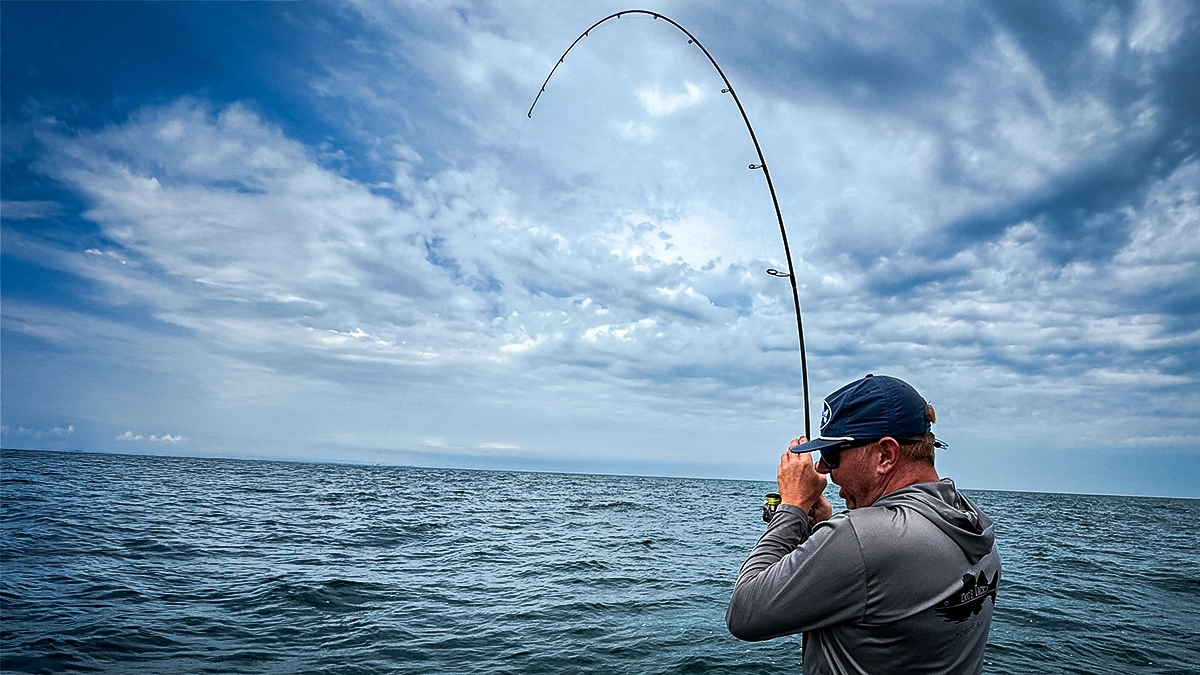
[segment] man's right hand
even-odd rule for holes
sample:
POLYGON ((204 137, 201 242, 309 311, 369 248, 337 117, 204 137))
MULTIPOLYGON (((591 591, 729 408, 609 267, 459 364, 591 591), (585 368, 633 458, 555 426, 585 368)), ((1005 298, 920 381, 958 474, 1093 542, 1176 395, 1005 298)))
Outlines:
MULTIPOLYGON (((809 513, 815 522, 828 519, 832 514, 832 508, 822 494, 828 482, 826 477, 816 471, 809 453, 793 453, 790 449, 782 455, 777 474, 778 487, 783 503, 799 507, 809 513)), ((802 437, 792 441, 791 448, 806 441, 806 439, 802 437)))

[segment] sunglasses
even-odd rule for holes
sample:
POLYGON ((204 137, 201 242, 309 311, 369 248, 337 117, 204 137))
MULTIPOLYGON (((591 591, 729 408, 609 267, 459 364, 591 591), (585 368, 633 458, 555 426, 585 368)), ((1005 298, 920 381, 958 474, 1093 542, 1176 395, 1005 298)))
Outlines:
MULTIPOLYGON (((825 447, 817 451, 819 457, 819 461, 823 461, 829 469, 837 469, 840 463, 840 455, 842 451, 870 445, 879 441, 879 438, 869 439, 857 439, 850 437, 842 437, 838 438, 824 438, 820 440, 837 440, 842 442, 835 445, 825 447)), ((934 440, 933 446, 940 449, 948 447, 942 440, 934 440)), ((896 440, 902 442, 915 442, 920 440, 915 438, 897 438, 896 440)))
POLYGON ((840 455, 842 451, 870 445, 881 439, 856 439, 852 437, 822 439, 825 440, 837 440, 842 442, 835 445, 829 446, 822 448, 818 451, 820 461, 824 462, 827 467, 832 470, 838 468, 840 464, 840 455))

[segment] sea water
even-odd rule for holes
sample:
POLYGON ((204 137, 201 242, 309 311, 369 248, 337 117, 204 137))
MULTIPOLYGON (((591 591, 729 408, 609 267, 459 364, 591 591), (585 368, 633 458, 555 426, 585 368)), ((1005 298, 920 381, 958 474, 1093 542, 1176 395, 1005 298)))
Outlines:
MULTIPOLYGON (((745 644, 727 634, 722 616, 739 567, 763 529, 761 496, 775 486, 764 482, 454 470, 23 451, 2 452, 2 541, 0 545, 0 666, 4 672, 193 673, 739 673, 800 672, 800 637, 745 644)), ((1196 673, 1200 662, 1200 553, 1197 543, 1200 500, 966 491, 994 520, 1004 567, 984 670, 993 673, 1196 673)))

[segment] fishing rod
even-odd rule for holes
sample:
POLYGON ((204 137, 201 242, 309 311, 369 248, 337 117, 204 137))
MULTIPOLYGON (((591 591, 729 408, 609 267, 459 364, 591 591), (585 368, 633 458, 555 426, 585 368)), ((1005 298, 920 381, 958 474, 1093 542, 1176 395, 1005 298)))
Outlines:
POLYGON ((804 416, 806 437, 812 438, 809 399, 808 373, 803 326, 795 272, 787 234, 775 189, 761 147, 745 110, 732 85, 715 59, 693 34, 669 17, 648 10, 634 9, 617 12, 596 22, 575 39, 554 65, 529 109, 527 117, 532 119, 532 113, 551 78, 567 56, 583 38, 588 36, 592 30, 613 19, 619 19, 626 15, 648 15, 657 20, 662 19, 686 35, 689 43, 699 48, 708 59, 726 85, 721 93, 731 95, 740 113, 755 148, 759 162, 748 166, 749 170, 761 170, 766 181, 779 226, 788 269, 787 274, 772 268, 765 272, 774 277, 787 278, 790 282, 795 311, 801 363, 804 416))

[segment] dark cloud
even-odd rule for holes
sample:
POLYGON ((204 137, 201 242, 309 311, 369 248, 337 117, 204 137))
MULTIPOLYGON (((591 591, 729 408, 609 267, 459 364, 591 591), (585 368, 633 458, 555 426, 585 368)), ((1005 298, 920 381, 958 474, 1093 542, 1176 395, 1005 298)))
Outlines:
MULTIPOLYGON (((1107 108, 1120 126, 1149 125, 1147 130, 1111 133, 1102 148, 1082 156, 1025 194, 1013 194, 1000 205, 977 210, 941 224, 913 247, 931 260, 947 257, 979 240, 992 240, 1014 225, 1031 220, 1047 232, 1045 257, 1056 264, 1109 258, 1127 244, 1130 227, 1121 210, 1139 202, 1149 186, 1167 176, 1196 153, 1200 118, 1200 40, 1196 13, 1190 6, 1163 7, 1160 26, 1147 6, 1134 3, 1045 2, 1000 2, 946 6, 890 7, 811 3, 778 7, 688 8, 696 22, 714 27, 714 40, 744 78, 807 109, 817 101, 904 118, 943 140, 941 178, 947 186, 959 185, 983 193, 1004 189, 972 170, 948 144, 956 138, 970 144, 984 143, 1001 153, 1003 138, 992 131, 1002 116, 1015 111, 1035 119, 1048 114, 1032 90, 960 111, 964 82, 987 76, 985 62, 998 59, 997 40, 1009 39, 1034 70, 1029 74, 1047 85, 1046 94, 1063 103, 1092 98, 1107 108), (974 136, 966 137, 949 115, 979 115, 968 127, 974 136), (1113 39, 1115 55, 1108 61, 1097 54, 1096 40, 1113 39), (1154 31, 1177 34, 1167 48, 1138 43, 1172 38, 1154 31), (738 36, 757 32, 754 40, 739 40, 738 36)), ((825 251, 853 249, 854 241, 835 236, 824 239, 825 251)), ((859 264, 870 267, 873 256, 869 250, 853 253, 859 264)), ((988 82, 974 82, 975 93, 986 95, 988 82)))
POLYGON ((917 110, 932 99, 942 98, 947 87, 944 66, 968 61, 977 44, 988 41, 994 31, 986 16, 957 6, 852 6, 840 3, 808 2, 730 6, 726 4, 688 10, 713 33, 704 40, 718 58, 740 73, 739 82, 747 82, 802 105, 820 102, 917 110))

